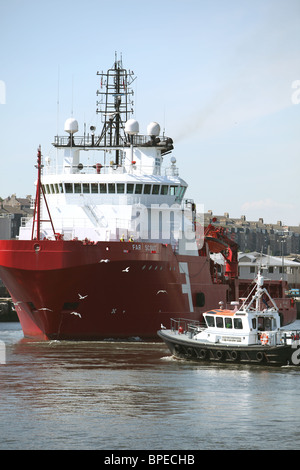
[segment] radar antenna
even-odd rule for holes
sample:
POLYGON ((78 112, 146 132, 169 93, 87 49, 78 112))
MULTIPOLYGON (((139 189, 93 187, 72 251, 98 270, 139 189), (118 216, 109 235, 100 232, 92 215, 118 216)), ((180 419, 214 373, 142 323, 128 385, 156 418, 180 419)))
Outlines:
POLYGON ((122 57, 118 61, 115 53, 115 61, 113 67, 106 72, 97 72, 97 75, 100 76, 100 88, 96 94, 101 97, 97 104, 96 112, 101 113, 103 125, 102 131, 95 145, 100 145, 106 147, 117 147, 116 151, 115 164, 120 165, 120 151, 118 148, 123 143, 128 143, 128 137, 125 131, 125 124, 133 113, 133 102, 132 97, 134 93, 130 87, 135 79, 134 72, 123 68, 122 57))

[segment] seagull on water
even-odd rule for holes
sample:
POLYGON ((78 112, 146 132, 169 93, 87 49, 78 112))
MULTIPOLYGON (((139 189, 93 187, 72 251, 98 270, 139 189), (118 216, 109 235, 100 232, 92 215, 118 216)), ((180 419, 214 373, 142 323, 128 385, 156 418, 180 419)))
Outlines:
POLYGON ((45 307, 41 308, 40 308, 37 310, 49 311, 53 312, 53 310, 45 307))
POLYGON ((156 295, 160 293, 167 293, 167 291, 165 290, 158 290, 156 294, 156 295))
POLYGON ((128 274, 130 267, 129 266, 127 267, 126 268, 121 271, 123 272, 127 272, 128 274))

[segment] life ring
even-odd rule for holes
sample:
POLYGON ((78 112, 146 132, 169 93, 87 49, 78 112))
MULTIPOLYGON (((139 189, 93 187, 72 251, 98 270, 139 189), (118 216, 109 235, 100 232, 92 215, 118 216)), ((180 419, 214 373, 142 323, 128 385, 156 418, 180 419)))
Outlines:
POLYGON ((261 337, 260 338, 261 344, 264 345, 268 344, 269 340, 269 337, 267 333, 262 333, 261 337))

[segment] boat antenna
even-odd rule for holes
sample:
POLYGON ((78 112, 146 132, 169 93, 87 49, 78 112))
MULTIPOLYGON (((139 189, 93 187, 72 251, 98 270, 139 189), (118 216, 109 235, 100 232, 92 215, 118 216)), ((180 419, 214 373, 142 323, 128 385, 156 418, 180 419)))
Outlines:
POLYGON ((31 240, 37 239, 36 240, 40 241, 41 234, 40 232, 41 222, 50 221, 51 225, 55 238, 56 238, 54 227, 52 220, 47 202, 41 180, 42 170, 43 167, 42 162, 41 145, 39 145, 37 152, 37 165, 35 165, 38 171, 38 177, 37 181, 36 194, 34 211, 33 218, 32 233, 31 240), (43 196, 49 217, 49 220, 41 220, 41 197, 43 196), (36 236, 34 239, 34 235, 35 223, 36 225, 36 236))

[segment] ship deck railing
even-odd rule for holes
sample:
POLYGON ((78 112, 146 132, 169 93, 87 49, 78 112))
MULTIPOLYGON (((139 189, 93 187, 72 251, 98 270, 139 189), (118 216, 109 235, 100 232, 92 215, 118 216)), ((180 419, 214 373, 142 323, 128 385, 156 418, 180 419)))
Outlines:
POLYGON ((119 136, 119 142, 102 137, 99 135, 87 134, 82 135, 84 136, 77 136, 73 135, 72 138, 68 135, 69 136, 54 136, 54 140, 53 145, 56 147, 71 147, 112 149, 113 148, 117 148, 121 149, 126 147, 130 147, 130 145, 137 146, 159 146, 163 147, 167 146, 171 146, 173 142, 172 139, 166 136, 158 136, 154 138, 148 135, 133 135, 130 140, 122 138, 122 136, 119 136))
POLYGON ((43 170, 43 174, 47 176, 50 175, 58 175, 63 174, 67 175, 71 174, 90 175, 92 174, 97 175, 105 175, 109 174, 113 175, 122 174, 129 174, 141 176, 141 175, 152 176, 179 176, 179 170, 175 165, 167 166, 158 165, 156 166, 145 165, 138 162, 125 165, 117 165, 114 163, 107 164, 99 166, 99 164, 87 165, 83 165, 82 167, 67 165, 56 165, 54 161, 51 165, 46 163, 43 170))
POLYGON ((194 320, 182 318, 171 318, 171 330, 174 332, 180 332, 186 334, 187 334, 191 337, 197 332, 205 328, 205 323, 197 320, 194 320))

